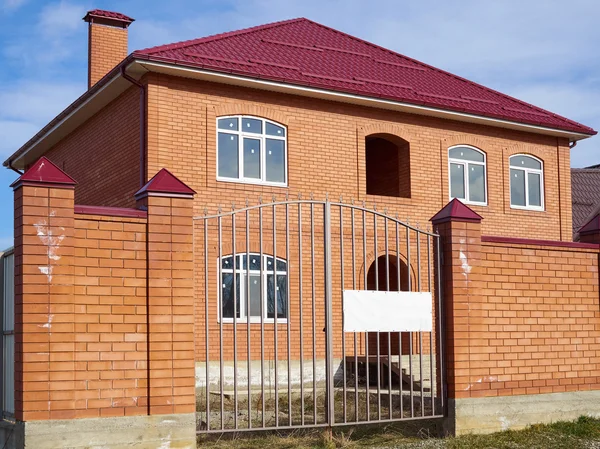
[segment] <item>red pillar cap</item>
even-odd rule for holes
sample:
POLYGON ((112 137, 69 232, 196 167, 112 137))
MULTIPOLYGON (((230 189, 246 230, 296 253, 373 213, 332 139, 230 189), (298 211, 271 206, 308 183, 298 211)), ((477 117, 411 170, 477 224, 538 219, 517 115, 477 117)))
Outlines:
POLYGON ((449 202, 449 203, 429 220, 435 225, 451 221, 464 222, 481 222, 482 217, 460 201, 461 200, 455 198, 449 202))
POLYGON ((138 199, 148 196, 183 197, 191 199, 196 192, 181 181, 165 168, 163 168, 143 187, 135 194, 135 198, 138 199))
POLYGON ((600 231, 600 213, 598 213, 589 221, 583 226, 580 229, 578 234, 583 235, 595 233, 599 233, 600 231))
POLYGON ((10 186, 15 189, 23 185, 41 185, 64 188, 73 188, 77 183, 73 178, 68 175, 53 163, 45 157, 41 157, 22 175, 10 186))

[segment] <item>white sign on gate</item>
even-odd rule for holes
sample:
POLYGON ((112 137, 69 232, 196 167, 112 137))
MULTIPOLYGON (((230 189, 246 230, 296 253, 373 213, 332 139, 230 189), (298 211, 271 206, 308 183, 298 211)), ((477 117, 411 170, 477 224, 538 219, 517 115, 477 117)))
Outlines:
POLYGON ((356 290, 344 290, 343 294, 344 332, 431 332, 433 319, 432 312, 432 292, 399 292, 356 290))

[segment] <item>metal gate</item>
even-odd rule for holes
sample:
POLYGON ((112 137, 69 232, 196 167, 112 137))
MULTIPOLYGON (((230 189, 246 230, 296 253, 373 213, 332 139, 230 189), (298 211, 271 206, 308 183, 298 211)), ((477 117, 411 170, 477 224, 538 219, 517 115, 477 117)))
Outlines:
POLYGON ((199 433, 330 426, 443 417, 445 405, 441 312, 440 239, 437 234, 363 205, 300 199, 272 203, 221 211, 195 218, 196 285, 201 304, 197 313, 198 342, 201 349, 197 359, 197 416, 199 433), (345 291, 375 291, 430 292, 433 312, 429 332, 345 332, 345 291))

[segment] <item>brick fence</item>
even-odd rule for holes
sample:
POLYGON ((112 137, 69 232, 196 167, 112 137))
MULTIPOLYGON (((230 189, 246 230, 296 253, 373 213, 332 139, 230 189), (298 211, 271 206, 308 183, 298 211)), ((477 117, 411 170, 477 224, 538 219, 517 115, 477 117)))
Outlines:
POLYGON ((113 433, 115 421, 103 420, 107 417, 120 417, 117 430, 124 432, 123 439, 143 437, 149 446, 162 444, 166 441, 177 442, 183 447, 195 447, 195 420, 192 246, 192 212, 193 192, 166 171, 158 174, 137 195, 138 209, 128 209, 80 206, 74 204, 74 181, 43 157, 14 184, 15 198, 15 416, 18 423, 25 423, 24 438, 29 447, 43 448, 55 430, 40 423, 61 420, 70 420, 73 433, 90 431, 90 423, 97 434, 113 433), (96 418, 101 421, 82 420, 78 418, 96 418), (158 426, 153 435, 147 431, 158 426))
MULTIPOLYGON (((137 209, 74 205, 75 181, 43 157, 14 184, 15 204, 15 436, 30 447, 43 448, 60 440, 63 446, 83 447, 110 434, 115 448, 141 440, 150 448, 171 442, 183 447, 195 447, 195 340, 202 340, 203 330, 195 319, 198 298, 194 298, 193 191, 164 169, 136 194, 137 209)), ((589 414, 600 415, 600 316, 598 262, 600 254, 599 243, 574 243, 481 236, 481 217, 455 200, 432 219, 442 238, 445 354, 449 401, 448 422, 455 433, 485 432, 589 414)), ((594 242, 591 229, 585 239, 594 242)))
POLYGON ((437 223, 444 240, 444 266, 449 395, 456 432, 480 432, 519 427, 532 423, 574 418, 584 414, 599 414, 600 357, 599 244, 577 243, 481 236, 481 218, 449 217, 437 223))

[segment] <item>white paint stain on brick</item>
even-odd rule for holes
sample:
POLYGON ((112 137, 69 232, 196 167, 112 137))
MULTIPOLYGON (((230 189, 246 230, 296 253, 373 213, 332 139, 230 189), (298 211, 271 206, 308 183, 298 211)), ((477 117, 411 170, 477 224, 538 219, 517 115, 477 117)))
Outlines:
MULTIPOLYGON (((37 230, 37 235, 41 242, 47 249, 47 253, 49 260, 58 261, 62 257, 57 253, 60 246, 65 237, 65 234, 54 235, 53 230, 49 228, 48 224, 44 219, 38 223, 34 224, 37 230)), ((41 273, 46 275, 49 283, 52 283, 52 276, 53 266, 50 264, 38 267, 41 273)), ((50 214, 51 217, 56 215, 56 211, 51 211, 50 214)), ((64 233, 64 227, 59 229, 64 233)))
POLYGON ((473 268, 469 265, 467 256, 463 249, 463 245, 467 242, 463 239, 461 239, 460 242, 460 248, 459 257, 461 261, 461 267, 464 275, 466 279, 470 273, 472 269, 473 268))
POLYGON ((50 314, 49 314, 48 318, 48 322, 42 325, 39 325, 38 327, 51 329, 51 325, 54 315, 50 314))
POLYGON ((477 384, 481 384, 483 382, 495 382, 499 379, 495 376, 485 376, 481 378, 480 378, 473 383, 469 384, 465 389, 465 391, 469 391, 473 386, 477 384))

